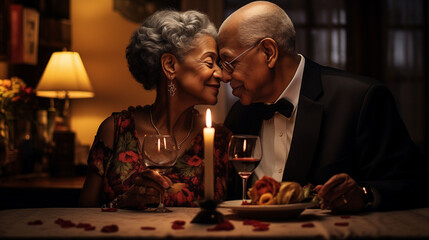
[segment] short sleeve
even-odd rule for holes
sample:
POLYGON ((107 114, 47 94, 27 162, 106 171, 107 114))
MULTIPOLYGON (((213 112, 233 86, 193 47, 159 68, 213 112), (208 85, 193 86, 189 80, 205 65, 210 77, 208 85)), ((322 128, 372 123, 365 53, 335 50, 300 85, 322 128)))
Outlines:
POLYGON ((88 167, 94 170, 95 172, 101 176, 103 176, 105 172, 105 168, 107 164, 108 160, 109 161, 113 155, 113 150, 106 146, 103 141, 96 136, 90 151, 88 159, 88 167))

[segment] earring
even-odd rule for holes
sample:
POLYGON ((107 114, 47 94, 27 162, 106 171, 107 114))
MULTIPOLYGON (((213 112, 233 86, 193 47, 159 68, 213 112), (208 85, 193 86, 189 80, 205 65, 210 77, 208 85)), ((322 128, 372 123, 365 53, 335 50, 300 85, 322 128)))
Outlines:
POLYGON ((172 75, 170 78, 170 83, 168 85, 168 91, 170 96, 174 96, 176 91, 176 87, 173 82, 174 77, 172 75))

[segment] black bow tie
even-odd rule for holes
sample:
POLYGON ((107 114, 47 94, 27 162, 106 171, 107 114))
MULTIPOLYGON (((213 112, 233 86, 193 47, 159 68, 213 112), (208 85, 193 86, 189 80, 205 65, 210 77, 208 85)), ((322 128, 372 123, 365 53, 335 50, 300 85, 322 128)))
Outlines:
POLYGON ((291 116, 294 106, 290 102, 285 99, 281 98, 277 103, 269 105, 263 104, 260 105, 261 109, 262 118, 265 120, 272 118, 275 112, 278 112, 288 118, 291 116))

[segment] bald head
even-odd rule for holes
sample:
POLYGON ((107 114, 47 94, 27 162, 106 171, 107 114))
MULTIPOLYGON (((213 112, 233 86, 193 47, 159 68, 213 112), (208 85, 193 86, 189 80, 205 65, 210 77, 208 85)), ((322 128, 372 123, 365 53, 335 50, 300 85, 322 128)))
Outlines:
POLYGON ((222 24, 220 28, 221 29, 227 26, 229 26, 229 24, 235 24, 238 22, 242 22, 252 18, 265 15, 267 13, 273 13, 273 11, 284 11, 276 5, 270 2, 262 1, 256 1, 248 4, 240 8, 231 14, 222 24))
POLYGON ((241 46, 249 46, 261 39, 268 37, 274 39, 277 43, 280 51, 291 54, 295 54, 295 30, 293 24, 287 14, 280 7, 273 3, 265 1, 255 1, 244 6, 232 13, 222 24, 219 30, 219 42, 222 43, 227 42, 232 38, 236 38, 241 46))

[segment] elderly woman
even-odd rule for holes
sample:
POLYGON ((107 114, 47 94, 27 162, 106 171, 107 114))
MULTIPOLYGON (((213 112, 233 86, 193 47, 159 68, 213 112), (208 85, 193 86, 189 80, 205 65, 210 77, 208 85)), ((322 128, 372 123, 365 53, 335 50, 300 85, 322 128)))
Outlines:
MULTIPOLYGON (((218 92, 220 86, 221 70, 217 64, 218 58, 216 42, 217 31, 206 15, 196 11, 179 12, 167 10, 157 12, 147 19, 132 36, 126 51, 129 68, 135 79, 147 90, 156 89, 156 101, 151 105, 132 107, 119 113, 114 113, 100 125, 91 150, 88 161, 89 168, 80 201, 80 206, 95 207, 108 203, 118 208, 145 208, 147 204, 158 203, 161 191, 168 190, 163 201, 166 206, 193 206, 194 202, 204 198, 203 175, 204 160, 203 155, 204 147, 202 133, 205 118, 193 107, 198 104, 207 105, 216 104, 218 92), (141 147, 143 138, 147 134, 166 134, 174 136, 178 147, 178 158, 174 167, 163 176, 146 168, 143 164, 141 147)), ((227 165, 226 152, 230 131, 215 123, 216 130, 214 156, 216 184, 214 197, 218 200, 226 198, 227 165)))

